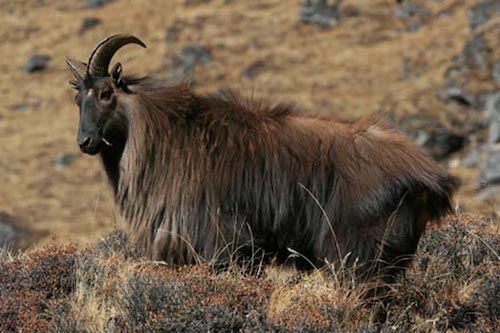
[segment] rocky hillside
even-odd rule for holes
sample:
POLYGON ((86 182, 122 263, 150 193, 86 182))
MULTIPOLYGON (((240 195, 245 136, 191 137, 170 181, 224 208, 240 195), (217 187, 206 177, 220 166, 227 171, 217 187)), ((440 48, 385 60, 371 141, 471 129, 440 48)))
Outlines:
POLYGON ((125 73, 173 78, 183 77, 192 80, 199 91, 214 91, 229 87, 276 101, 293 102, 312 113, 350 119, 366 114, 380 113, 410 135, 463 180, 457 204, 464 210, 480 211, 487 214, 498 211, 499 153, 499 16, 498 0, 402 0, 290 1, 188 0, 139 2, 130 0, 29 1, 18 0, 0 2, 1 27, 0 64, 4 78, 0 83, 0 226, 2 243, 15 239, 17 246, 25 247, 37 239, 45 242, 51 235, 84 243, 106 233, 119 223, 113 208, 111 194, 97 159, 81 155, 75 143, 78 113, 73 103, 73 93, 67 83, 71 76, 64 62, 64 55, 85 61, 96 43, 104 37, 117 32, 133 33, 146 42, 148 50, 128 46, 115 57, 124 64, 125 73))

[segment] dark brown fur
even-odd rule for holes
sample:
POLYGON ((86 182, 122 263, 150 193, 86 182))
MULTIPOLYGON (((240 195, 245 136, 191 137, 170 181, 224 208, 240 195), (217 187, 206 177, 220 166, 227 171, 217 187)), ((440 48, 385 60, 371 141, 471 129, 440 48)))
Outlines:
POLYGON ((174 264, 192 263, 198 260, 225 259, 236 253, 243 257, 258 253, 285 262, 292 249, 302 254, 310 264, 320 266, 327 260, 334 263, 345 257, 348 264, 360 267, 360 274, 372 273, 374 268, 390 267, 391 275, 407 265, 416 250, 419 239, 429 220, 435 220, 452 211, 451 197, 457 181, 434 162, 408 138, 391 129, 374 117, 350 123, 301 115, 290 105, 268 106, 258 101, 245 100, 229 92, 217 95, 201 96, 194 93, 186 83, 168 84, 156 81, 128 79, 128 90, 117 95, 117 111, 115 123, 126 129, 123 147, 107 147, 101 153, 105 167, 115 190, 117 203, 138 245, 152 258, 174 264), (376 261, 378 265, 364 265, 376 261))

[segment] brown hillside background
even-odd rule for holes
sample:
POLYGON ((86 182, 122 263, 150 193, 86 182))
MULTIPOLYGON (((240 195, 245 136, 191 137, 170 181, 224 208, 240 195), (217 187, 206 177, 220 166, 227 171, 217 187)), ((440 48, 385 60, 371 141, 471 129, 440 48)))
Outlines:
MULTIPOLYGON (((372 113, 402 117, 412 115, 431 115, 439 125, 458 131, 474 112, 452 103, 445 103, 438 93, 444 85, 444 73, 455 55, 460 54, 469 35, 468 11, 478 0, 421 1, 431 13, 422 27, 416 32, 407 32, 408 21, 394 16, 393 12, 399 5, 393 0, 345 0, 341 7, 341 23, 328 29, 302 23, 297 19, 302 1, 263 0, 255 1, 116 0, 104 6, 92 8, 84 1, 64 1, 7 0, 0 2, 0 195, 0 211, 14 217, 18 227, 29 235, 24 246, 34 241, 45 244, 50 236, 56 235, 60 241, 72 240, 79 244, 93 242, 121 223, 114 211, 111 193, 98 158, 81 155, 75 143, 79 112, 73 102, 74 93, 67 82, 72 77, 64 61, 65 56, 86 61, 97 42, 110 34, 131 33, 142 39, 149 47, 145 50, 132 45, 122 49, 113 60, 123 62, 125 73, 143 75, 152 74, 167 78, 172 76, 173 59, 185 47, 196 43, 210 49, 212 62, 196 67, 193 74, 196 90, 207 92, 229 87, 279 102, 294 102, 312 113, 350 119, 372 113), (45 54, 51 57, 46 70, 27 74, 22 68, 33 54, 45 54), (82 21, 90 17, 99 18, 103 23, 80 33, 82 21), (419 73, 417 78, 404 80, 403 61, 406 57, 411 72, 419 73), (55 160, 66 154, 75 158, 68 166, 57 166, 55 160), (166 41, 167 27, 178 26, 177 40, 166 41), (250 79, 244 73, 251 66, 258 67, 263 63, 256 78, 250 79)), ((460 166, 465 150, 443 161, 464 182, 456 203, 465 210, 489 214, 499 209, 497 204, 481 204, 475 201, 479 170, 460 166)), ((475 88, 487 90, 492 88, 479 81, 475 88)))

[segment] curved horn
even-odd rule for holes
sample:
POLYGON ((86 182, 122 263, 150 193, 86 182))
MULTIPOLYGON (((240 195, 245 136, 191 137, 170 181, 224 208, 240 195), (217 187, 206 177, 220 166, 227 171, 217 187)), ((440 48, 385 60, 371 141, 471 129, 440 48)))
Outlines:
POLYGON ((109 75, 108 70, 109 64, 114 54, 122 47, 128 44, 137 44, 145 48, 147 47, 141 40, 136 37, 132 35, 126 34, 117 34, 109 37, 100 42, 96 47, 92 53, 89 60, 88 65, 87 71, 88 75, 104 77, 109 75))
POLYGON ((87 71, 87 65, 84 63, 80 61, 74 60, 66 56, 65 60, 70 69, 74 75, 76 79, 80 80, 78 81, 83 81, 84 78, 87 71))

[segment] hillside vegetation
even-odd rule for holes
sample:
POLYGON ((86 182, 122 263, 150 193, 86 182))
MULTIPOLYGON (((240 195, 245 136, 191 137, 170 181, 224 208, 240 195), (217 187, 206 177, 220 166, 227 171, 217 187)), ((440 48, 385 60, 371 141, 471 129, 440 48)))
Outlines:
POLYGON ((263 268, 259 274, 249 274, 236 265, 223 270, 216 269, 209 263, 173 269, 159 263, 146 261, 138 256, 122 231, 114 232, 93 247, 77 250, 74 246, 51 244, 31 252, 15 256, 4 253, 0 261, 0 331, 47 332, 216 332, 224 331, 259 332, 432 332, 457 331, 480 332, 497 332, 500 328, 500 240, 497 236, 500 231, 500 221, 463 214, 449 219, 443 227, 427 234, 423 239, 413 268, 393 286, 385 310, 387 317, 386 324, 373 323, 374 313, 380 311, 381 303, 376 299, 367 299, 365 295, 369 285, 353 285, 348 272, 341 279, 339 272, 330 267, 307 274, 280 267, 263 268))

